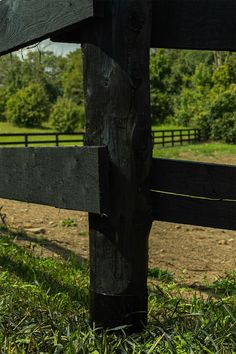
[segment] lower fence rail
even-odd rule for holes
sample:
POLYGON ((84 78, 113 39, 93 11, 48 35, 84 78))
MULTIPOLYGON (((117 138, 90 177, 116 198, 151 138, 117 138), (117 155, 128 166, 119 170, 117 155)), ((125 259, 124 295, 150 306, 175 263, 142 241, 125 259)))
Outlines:
POLYGON ((166 159, 153 159, 151 174, 150 191, 150 196, 154 219, 164 221, 225 229, 236 230, 236 166, 204 163, 166 159))

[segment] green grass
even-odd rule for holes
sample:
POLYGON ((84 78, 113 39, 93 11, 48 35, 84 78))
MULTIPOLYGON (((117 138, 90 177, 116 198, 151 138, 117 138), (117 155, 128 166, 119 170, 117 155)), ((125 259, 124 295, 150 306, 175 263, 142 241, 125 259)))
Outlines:
POLYGON ((0 243, 0 353, 22 353, 115 354, 119 354, 184 353, 235 353, 236 343, 236 272, 232 272, 229 276, 212 285, 211 291, 216 294, 204 300, 189 289, 182 287, 173 280, 172 276, 165 271, 157 270, 150 271, 154 277, 158 277, 155 284, 149 286, 149 324, 142 334, 126 335, 120 331, 98 331, 89 325, 88 308, 88 266, 80 263, 75 256, 67 260, 59 259, 41 258, 13 243, 18 234, 10 232, 3 225, 0 243))
POLYGON ((0 134, 7 133, 23 133, 21 134, 28 133, 44 133, 51 132, 52 130, 46 123, 45 126, 40 129, 41 128, 29 128, 17 127, 8 122, 0 122, 0 134))
MULTIPOLYGON (((12 134, 18 133, 16 134, 35 133, 33 134, 42 133, 50 133, 54 132, 51 127, 47 124, 46 123, 44 127, 40 128, 28 129, 30 128, 22 128, 14 126, 11 124, 7 122, 0 122, 0 134, 9 134, 14 133, 12 134)), ((55 146, 55 136, 47 136, 49 137, 41 136, 34 136, 28 138, 29 146, 55 146), (43 143, 35 144, 30 143, 30 141, 34 141, 36 140, 43 143), (44 143, 42 142, 46 140, 50 142, 48 143, 44 143)), ((3 142, 24 142, 24 137, 13 137, 9 136, 11 137, 0 137, 0 141, 3 142)), ((60 146, 67 146, 82 145, 82 143, 78 142, 68 142, 64 143, 62 142, 61 141, 60 146)), ((60 137, 60 140, 65 140, 82 139, 79 137, 74 137, 70 135, 63 135, 63 137, 60 137)), ((24 145, 20 144, 18 145, 6 145, 9 147, 13 146, 16 147, 21 147, 24 145)))
POLYGON ((172 147, 162 148, 155 148, 153 152, 153 157, 174 158, 188 158, 200 160, 203 157, 214 158, 231 157, 236 156, 236 145, 232 145, 228 144, 213 142, 207 142, 209 143, 196 144, 172 147))
MULTIPOLYGON (((157 130, 168 130, 183 129, 189 128, 190 127, 183 126, 177 125, 179 126, 172 124, 163 124, 161 125, 154 125, 153 124, 152 129, 157 130)), ((194 126, 193 128, 195 128, 194 126)))

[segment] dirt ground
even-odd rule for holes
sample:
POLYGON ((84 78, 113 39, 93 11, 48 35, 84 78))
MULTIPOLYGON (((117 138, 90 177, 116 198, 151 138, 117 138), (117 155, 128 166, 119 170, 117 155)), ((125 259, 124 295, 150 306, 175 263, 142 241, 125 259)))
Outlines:
MULTIPOLYGON (((236 232, 191 226, 174 224, 155 221, 153 225, 150 236, 149 247, 149 268, 157 267, 161 269, 166 269, 173 273, 176 280, 182 283, 194 285, 204 285, 206 280, 213 282, 227 272, 236 268, 236 232)), ((0 199, 0 206, 3 207, 1 213, 5 213, 7 217, 7 222, 10 227, 19 230, 23 229, 28 233, 26 235, 16 242, 23 244, 41 256, 66 257, 74 254, 83 259, 88 259, 88 245, 87 214, 85 213, 65 210, 61 210, 51 207, 6 200, 0 199)))
MULTIPOLYGON (((228 272, 236 269, 236 231, 220 230, 193 226, 191 225, 181 225, 155 221, 153 224, 149 240, 149 268, 157 268, 171 271, 178 282, 199 286, 204 285, 206 281, 213 282, 220 277, 222 277, 228 272)), ((61 210, 51 207, 44 206, 0 199, 1 213, 6 215, 8 225, 13 229, 24 230, 28 233, 16 242, 18 242, 28 247, 41 256, 66 257, 74 255, 82 259, 88 259, 88 240, 87 217, 86 213, 65 210, 61 210)), ((218 157, 219 155, 215 157, 204 157, 200 160, 205 161, 223 163, 236 165, 236 156, 232 155, 218 157)), ((193 160, 197 158, 194 156, 184 155, 179 158, 193 160)))

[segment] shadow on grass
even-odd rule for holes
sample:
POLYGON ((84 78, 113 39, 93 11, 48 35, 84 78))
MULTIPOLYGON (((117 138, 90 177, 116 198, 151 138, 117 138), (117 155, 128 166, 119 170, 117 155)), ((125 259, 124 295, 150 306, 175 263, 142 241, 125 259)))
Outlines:
POLYGON ((81 256, 76 254, 72 251, 52 241, 42 237, 39 238, 28 234, 23 230, 24 231, 13 231, 6 227, 2 228, 0 226, 0 232, 3 233, 11 239, 11 240, 16 239, 22 241, 26 241, 37 244, 38 245, 60 256, 66 260, 71 259, 73 259, 73 266, 79 269, 88 266, 88 260, 85 258, 81 256))
MULTIPOLYGON (((88 308, 88 295, 87 286, 85 285, 87 269, 88 269, 83 261, 81 265, 81 259, 76 258, 73 252, 67 253, 67 258, 70 262, 68 265, 71 270, 68 272, 68 276, 66 276, 67 263, 64 268, 60 263, 57 270, 57 265, 53 265, 53 262, 59 262, 54 260, 49 260, 52 262, 52 266, 47 264, 45 268, 46 259, 40 259, 40 257, 35 256, 31 253, 26 252, 22 247, 17 245, 13 242, 12 237, 7 237, 7 230, 3 233, 6 235, 2 241, 7 243, 3 245, 5 254, 0 254, 0 268, 9 272, 24 281, 29 283, 38 285, 46 292, 54 295, 58 293, 66 293, 72 301, 76 301, 87 308, 88 308), (8 246, 15 248, 8 252, 4 249, 8 246), (80 270, 84 272, 84 276, 74 272, 80 270), (77 281, 78 285, 73 284, 73 281, 77 281), (62 275, 60 281, 60 271, 62 275), (81 287, 79 284, 80 279, 81 281, 81 287), (50 270, 48 272, 46 267, 50 270)), ((2 235, 3 234, 2 230, 0 230, 2 235)))

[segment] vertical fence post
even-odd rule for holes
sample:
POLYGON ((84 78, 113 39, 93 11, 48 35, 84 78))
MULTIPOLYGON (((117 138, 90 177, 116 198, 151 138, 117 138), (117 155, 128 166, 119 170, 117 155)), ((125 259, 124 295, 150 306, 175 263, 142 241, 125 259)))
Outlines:
POLYGON ((197 141, 197 131, 198 130, 194 129, 194 141, 195 145, 197 141))
POLYGON ((174 132, 172 129, 171 133, 171 137, 172 147, 174 146, 174 132))
POLYGON ((184 144, 183 143, 182 130, 179 131, 180 135, 180 145, 184 144))
POLYGON ((57 133, 55 133, 55 144, 58 148, 59 144, 59 134, 57 133))
POLYGON ((165 132, 163 129, 162 134, 162 145, 164 148, 165 144, 165 132))
POLYGON ((192 130, 188 129, 188 144, 192 143, 191 142, 191 131, 192 130))
POLYGON ((198 129, 198 141, 200 144, 201 140, 201 131, 202 130, 198 129))
POLYGON ((24 139, 25 147, 28 147, 28 134, 24 134, 24 139))
POLYGON ((110 209, 106 215, 89 214, 90 242, 90 286, 91 300, 90 307, 91 319, 97 326, 108 327, 113 327, 121 325, 130 325, 133 331, 140 330, 145 325, 147 318, 147 294, 148 238, 152 221, 150 206, 148 200, 148 179, 150 171, 152 147, 150 115, 149 74, 149 60, 151 13, 151 1, 147 0, 138 1, 128 0, 113 0, 105 2, 105 14, 100 26, 96 31, 96 39, 94 44, 82 44, 83 53, 86 123, 86 144, 91 145, 107 145, 110 159, 110 209))

